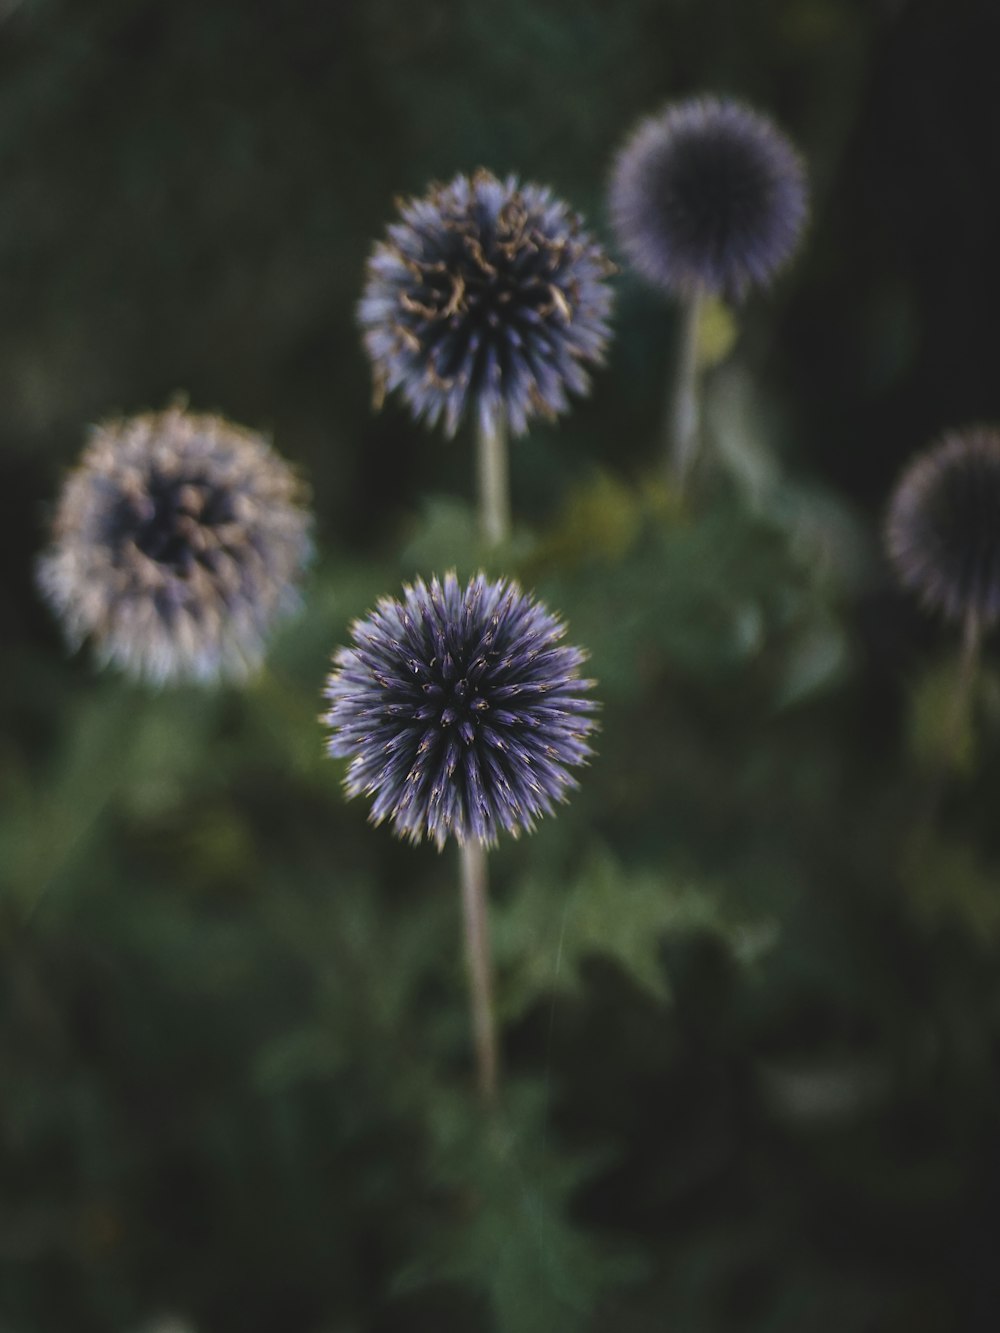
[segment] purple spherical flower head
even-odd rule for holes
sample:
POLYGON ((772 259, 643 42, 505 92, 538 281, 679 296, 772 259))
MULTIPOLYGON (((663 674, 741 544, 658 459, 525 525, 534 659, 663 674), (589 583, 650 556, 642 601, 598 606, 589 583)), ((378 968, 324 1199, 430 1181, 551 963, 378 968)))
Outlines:
POLYGON ((644 278, 673 295, 688 297, 700 289, 738 300, 751 288, 765 286, 795 251, 808 213, 804 167, 795 149, 769 118, 741 103, 727 99, 699 98, 675 104, 641 123, 620 152, 614 164, 610 195, 612 216, 618 238, 633 266, 644 278))
POLYGON ((585 394, 590 386, 585 366, 601 364, 608 333, 610 263, 574 214, 545 187, 497 178, 482 168, 470 176, 458 175, 448 185, 434 185, 426 196, 399 203, 401 220, 388 228, 387 239, 377 244, 367 264, 365 289, 357 311, 374 374, 377 406, 387 391, 399 390, 416 418, 432 426, 441 418, 450 437, 464 417, 475 412, 486 427, 503 415, 515 435, 523 434, 532 415, 552 419, 569 408, 567 393, 585 394))
POLYGON ((385 597, 370 615, 352 626, 353 647, 339 649, 324 693, 330 706, 323 720, 330 725, 329 753, 352 760, 345 780, 349 795, 373 795, 372 822, 390 819, 396 833, 418 843, 425 835, 441 848, 448 837, 494 844, 501 829, 518 835, 578 784, 569 770, 588 759, 596 704, 584 696, 594 682, 579 677, 584 651, 561 643, 565 626, 543 606, 506 580, 490 581, 481 573, 463 588, 453 574, 405 587, 402 601, 385 597))
POLYGON ((971 616, 985 628, 1000 620, 1000 431, 983 425, 945 435, 938 443, 917 457, 905 470, 893 494, 886 519, 886 545, 902 584, 919 595, 926 606, 957 622, 971 616))
POLYGON ((292 470, 260 436, 213 415, 191 413, 176 405, 166 411, 105 422, 95 428, 79 465, 67 479, 55 515, 52 546, 39 562, 39 587, 62 620, 73 647, 90 637, 103 661, 154 683, 241 677, 259 666, 273 621, 297 605, 296 580, 309 555, 311 517, 302 504, 304 488, 292 470))

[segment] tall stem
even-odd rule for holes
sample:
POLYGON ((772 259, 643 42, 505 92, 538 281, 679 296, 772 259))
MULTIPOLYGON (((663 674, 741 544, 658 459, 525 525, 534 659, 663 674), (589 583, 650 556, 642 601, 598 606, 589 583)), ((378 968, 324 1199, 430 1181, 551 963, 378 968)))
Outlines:
POLYGON ((511 524, 506 420, 501 409, 487 417, 480 417, 477 433, 477 464, 479 499, 480 525, 483 538, 488 545, 498 545, 508 538, 511 524))
POLYGON ((461 877, 466 956, 469 981, 471 1011, 477 1066, 477 1082, 480 1096, 488 1106, 496 1101, 498 1079, 498 1054, 492 988, 492 967, 490 947, 487 890, 488 886, 486 847, 475 839, 461 845, 461 877))
POLYGON ((698 452, 700 423, 698 371, 698 338, 704 298, 700 290, 695 290, 683 306, 677 362, 667 412, 667 463, 668 477, 678 491, 683 492, 698 452))

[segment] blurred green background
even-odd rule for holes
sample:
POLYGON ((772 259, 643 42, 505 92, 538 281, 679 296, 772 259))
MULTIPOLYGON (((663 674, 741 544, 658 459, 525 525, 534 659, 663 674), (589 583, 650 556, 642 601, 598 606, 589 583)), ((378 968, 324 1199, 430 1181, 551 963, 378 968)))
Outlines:
POLYGON ((0 1333, 532 1333, 611 1329, 625 1333, 940 1333, 998 1328, 1000 1216, 1000 834, 1000 676, 988 660, 957 746, 945 726, 956 644, 893 590, 877 532, 886 492, 905 459, 945 427, 998 418, 1000 8, 985 0, 0 0, 0 1155, 0 1333), (496 570, 516 574, 566 616, 601 685, 600 753, 568 808, 491 858, 507 1098, 502 1124, 488 1128, 473 1099, 453 855, 399 845, 344 799, 316 721, 327 660, 353 617, 418 571, 477 568, 470 442, 426 435, 392 403, 375 416, 353 316, 366 255, 398 196, 481 164, 552 184, 610 244, 603 198, 611 155, 636 118, 669 98, 707 90, 744 96, 777 116, 809 160, 814 212, 803 254, 771 292, 736 313, 737 340, 706 374, 706 436, 713 460, 697 502, 683 507, 654 481, 676 313, 624 273, 616 281, 616 339, 590 399, 512 449, 517 536, 496 570), (68 655, 32 584, 52 503, 92 421, 165 404, 175 392, 271 435, 312 485, 320 545, 302 616, 278 638, 266 672, 247 690, 146 692, 68 655))

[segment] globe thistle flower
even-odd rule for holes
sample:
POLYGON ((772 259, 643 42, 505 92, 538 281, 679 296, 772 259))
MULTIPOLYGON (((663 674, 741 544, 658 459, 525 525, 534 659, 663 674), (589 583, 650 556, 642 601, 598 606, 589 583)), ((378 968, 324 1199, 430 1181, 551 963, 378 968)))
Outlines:
POLYGON ((636 270, 648 281, 674 295, 686 297, 705 291, 738 300, 751 288, 765 286, 795 250, 807 216, 805 171, 796 150, 768 117, 734 100, 704 97, 669 105, 659 114, 643 121, 622 149, 614 164, 611 187, 611 211, 619 241, 636 270))
POLYGON ((988 629, 1000 619, 1000 431, 984 425, 949 433, 910 464, 901 476, 889 505, 885 530, 888 553, 902 584, 919 595, 926 606, 953 621, 965 621, 988 629))
POLYGON ((434 184, 426 196, 399 203, 401 220, 391 226, 368 260, 366 286, 357 311, 374 374, 376 405, 380 405, 387 391, 399 390, 415 417, 432 426, 442 418, 449 437, 468 414, 477 414, 483 430, 505 418, 515 436, 524 433, 533 415, 552 419, 569 408, 567 393, 585 394, 590 386, 586 366, 601 364, 609 330, 610 293, 605 280, 612 266, 572 212, 545 187, 499 179, 482 168, 471 176, 459 175, 446 185, 434 184))
POLYGON ((481 573, 462 588, 453 572, 426 585, 421 579, 405 587, 402 601, 385 597, 370 615, 352 626, 353 647, 339 649, 324 692, 330 706, 323 720, 330 726, 329 753, 352 760, 345 780, 349 795, 373 795, 372 822, 390 819, 396 833, 418 843, 425 835, 441 848, 450 835, 460 843, 494 844, 501 829, 516 835, 533 827, 535 817, 552 809, 576 783, 570 770, 588 759, 596 705, 583 695, 594 683, 578 676, 585 654, 578 648, 561 644, 565 626, 542 605, 505 580, 491 582, 481 573))
POLYGON ((108 421, 95 428, 78 467, 67 478, 55 516, 52 546, 39 563, 38 584, 61 619, 73 647, 90 637, 103 661, 154 683, 242 676, 260 664, 271 623, 298 603, 294 582, 310 551, 310 517, 302 505, 302 488, 293 471, 260 436, 214 415, 199 415, 174 406, 165 411, 108 421))

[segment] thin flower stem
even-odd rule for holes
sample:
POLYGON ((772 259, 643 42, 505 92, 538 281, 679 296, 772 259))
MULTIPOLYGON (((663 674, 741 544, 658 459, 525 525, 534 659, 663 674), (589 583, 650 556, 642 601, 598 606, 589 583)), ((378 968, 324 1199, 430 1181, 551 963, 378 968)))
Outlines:
POLYGON ((480 420, 477 433, 477 463, 481 533, 486 543, 492 546, 499 545, 508 538, 511 524, 510 512, 509 473, 506 422, 502 410, 480 420))
POLYGON ((487 855, 485 846, 479 841, 470 839, 461 845, 461 876, 466 955, 470 990, 471 1013, 477 1065, 477 1083, 480 1096, 486 1105, 491 1106, 496 1102, 499 1066, 492 988, 492 968, 489 937, 487 855))
POLYGON ((683 306, 677 362, 667 410, 667 467, 669 479, 679 492, 683 493, 698 453, 700 417, 699 402, 698 342, 704 295, 697 288, 683 306))

